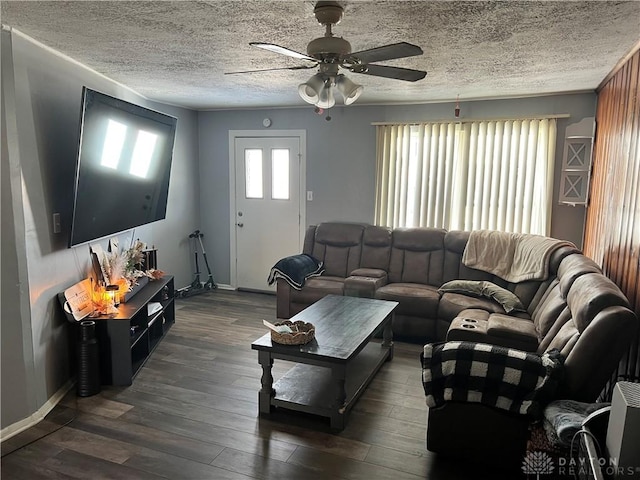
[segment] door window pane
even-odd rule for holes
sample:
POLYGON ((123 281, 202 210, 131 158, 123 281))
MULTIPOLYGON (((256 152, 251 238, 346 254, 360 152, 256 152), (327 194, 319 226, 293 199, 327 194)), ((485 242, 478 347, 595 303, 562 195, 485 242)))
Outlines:
POLYGON ((263 180, 262 149, 245 149, 245 186, 246 198, 263 198, 263 180))
POLYGON ((289 149, 272 149, 272 198, 276 199, 289 200, 289 190, 290 154, 289 149))

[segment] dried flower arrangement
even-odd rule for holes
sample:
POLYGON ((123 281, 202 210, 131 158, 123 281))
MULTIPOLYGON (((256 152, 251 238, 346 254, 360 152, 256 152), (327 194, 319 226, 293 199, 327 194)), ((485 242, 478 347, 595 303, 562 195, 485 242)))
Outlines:
POLYGON ((164 272, 156 269, 144 269, 144 254, 145 244, 137 239, 130 248, 121 251, 117 250, 110 252, 105 252, 103 264, 110 283, 120 286, 119 292, 123 293, 129 291, 137 284, 140 278, 147 277, 152 280, 158 279, 164 276, 164 272))

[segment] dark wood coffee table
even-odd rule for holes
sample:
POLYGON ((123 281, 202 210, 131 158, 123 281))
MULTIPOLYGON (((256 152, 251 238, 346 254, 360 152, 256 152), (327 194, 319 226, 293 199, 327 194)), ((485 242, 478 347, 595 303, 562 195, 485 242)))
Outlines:
POLYGON ((391 360, 393 356, 393 347, 391 327, 393 312, 398 302, 344 296, 328 295, 293 317, 292 321, 299 320, 312 323, 315 327, 315 340, 304 345, 283 345, 272 342, 269 332, 252 343, 252 349, 258 350, 258 358, 263 370, 259 395, 259 413, 268 415, 274 406, 329 417, 332 429, 344 429, 348 412, 385 361, 391 360), (295 366, 274 384, 271 370, 275 358, 296 362, 295 366), (381 328, 383 332, 382 344, 370 341, 381 328))

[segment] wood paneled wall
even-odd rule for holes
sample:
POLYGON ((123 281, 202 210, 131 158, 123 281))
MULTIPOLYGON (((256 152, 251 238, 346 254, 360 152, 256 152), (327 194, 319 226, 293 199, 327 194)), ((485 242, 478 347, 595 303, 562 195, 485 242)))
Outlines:
MULTIPOLYGON (((636 313, 640 319, 640 102, 640 50, 636 50, 625 63, 599 90, 596 118, 596 135, 594 145, 593 168, 585 231, 584 252, 602 266, 605 272, 625 293, 636 313)), ((616 373, 616 378, 640 382, 640 358, 639 343, 637 338, 616 373)))

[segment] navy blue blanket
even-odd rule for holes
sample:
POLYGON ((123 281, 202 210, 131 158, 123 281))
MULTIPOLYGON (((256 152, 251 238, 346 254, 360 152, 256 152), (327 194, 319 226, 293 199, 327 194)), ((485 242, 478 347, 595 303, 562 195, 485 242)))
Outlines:
POLYGON ((268 279, 268 284, 271 285, 275 282, 277 278, 282 278, 294 288, 300 290, 303 286, 307 278, 320 275, 324 272, 323 262, 320 262, 308 254, 300 254, 283 258, 276 263, 271 270, 268 279))

